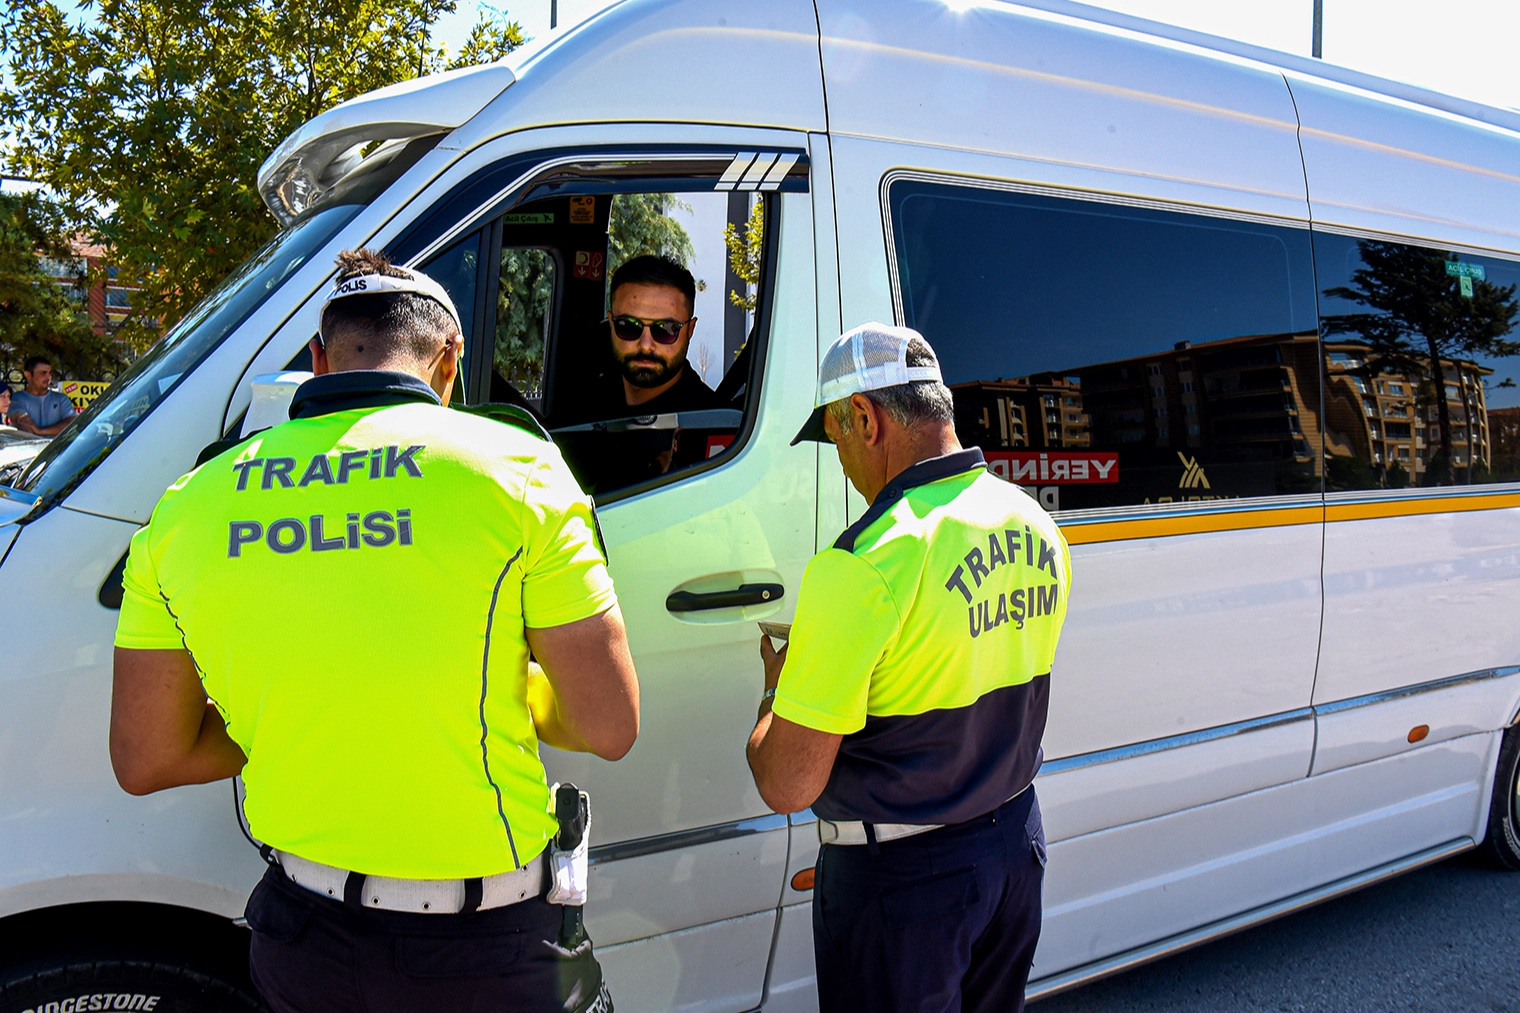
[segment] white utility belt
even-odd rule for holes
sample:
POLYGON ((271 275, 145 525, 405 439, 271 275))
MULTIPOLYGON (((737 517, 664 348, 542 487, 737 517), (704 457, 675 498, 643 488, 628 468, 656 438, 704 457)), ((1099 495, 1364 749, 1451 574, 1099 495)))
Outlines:
MULTIPOLYGON (((359 876, 362 883, 361 903, 364 908, 426 914, 457 914, 466 907, 468 881, 462 879, 444 880, 407 879, 376 876, 359 876)), ((520 869, 483 878, 477 911, 505 907, 543 894, 545 861, 542 853, 520 869)), ((351 872, 275 850, 275 855, 285 875, 295 884, 318 894, 344 902, 351 872)))
MULTIPOLYGON (((848 821, 836 822, 820 818, 817 822, 820 844, 853 845, 865 845, 869 843, 864 821, 848 821)), ((944 824, 926 825, 875 823, 871 825, 877 843, 913 836, 942 828, 944 824)), ((1006 804, 1027 790, 1027 786, 1002 803, 1006 804)))
MULTIPOLYGON (((835 822, 819 818, 818 823, 818 836, 821 844, 851 845, 864 845, 869 844, 864 822, 860 821, 835 822)), ((875 823, 871 825, 878 843, 913 836, 941 828, 945 825, 922 825, 875 823)))

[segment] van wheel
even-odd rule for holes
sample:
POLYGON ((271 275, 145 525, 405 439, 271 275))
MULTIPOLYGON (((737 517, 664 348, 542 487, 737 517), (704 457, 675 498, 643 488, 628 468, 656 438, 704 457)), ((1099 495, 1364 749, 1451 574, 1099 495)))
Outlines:
POLYGON ((1490 863, 1505 870, 1520 871, 1520 726, 1513 726, 1505 732, 1495 776, 1486 837, 1481 852, 1490 863))
POLYGON ((183 965, 142 961, 99 961, 75 963, 45 961, 0 984, 0 1013, 75 1013, 79 1011, 129 1010, 156 1013, 255 1013, 263 1008, 257 998, 238 986, 183 965))

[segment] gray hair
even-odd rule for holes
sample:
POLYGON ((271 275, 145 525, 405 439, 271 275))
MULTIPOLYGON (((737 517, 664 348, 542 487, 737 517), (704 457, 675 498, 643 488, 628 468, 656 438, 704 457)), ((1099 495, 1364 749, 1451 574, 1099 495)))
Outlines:
MULTIPOLYGON (((954 423, 954 407, 952 393, 941 381, 918 381, 872 390, 863 394, 899 425, 909 429, 927 423, 954 423)), ((915 336, 909 339, 906 354, 906 366, 935 366, 939 361, 925 339, 915 336)), ((824 406, 844 434, 851 431, 849 398, 842 398, 824 406)))

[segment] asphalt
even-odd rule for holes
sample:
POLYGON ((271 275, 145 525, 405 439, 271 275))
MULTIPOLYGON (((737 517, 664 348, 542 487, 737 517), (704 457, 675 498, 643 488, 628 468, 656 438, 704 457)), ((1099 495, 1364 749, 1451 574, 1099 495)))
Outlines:
POLYGON ((1520 874, 1492 870, 1470 853, 1149 965, 1031 1004, 1032 1013, 1226 1013, 1230 1011, 1334 1011, 1338 1013, 1361 1011, 1520 1012, 1520 874))

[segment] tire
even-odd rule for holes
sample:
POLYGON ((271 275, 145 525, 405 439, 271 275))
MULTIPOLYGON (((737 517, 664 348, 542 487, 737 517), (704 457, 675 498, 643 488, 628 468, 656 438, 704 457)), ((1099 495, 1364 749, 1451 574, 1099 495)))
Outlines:
POLYGON ((263 1008, 258 1000, 244 988, 181 964, 143 961, 95 961, 78 963, 43 961, 0 986, 0 1013, 74 1013, 78 1011, 132 1010, 150 1013, 255 1013, 263 1008))
POLYGON ((1488 863, 1507 871, 1520 871, 1520 726, 1512 726, 1504 734, 1493 786, 1486 837, 1481 847, 1481 853, 1488 863))

